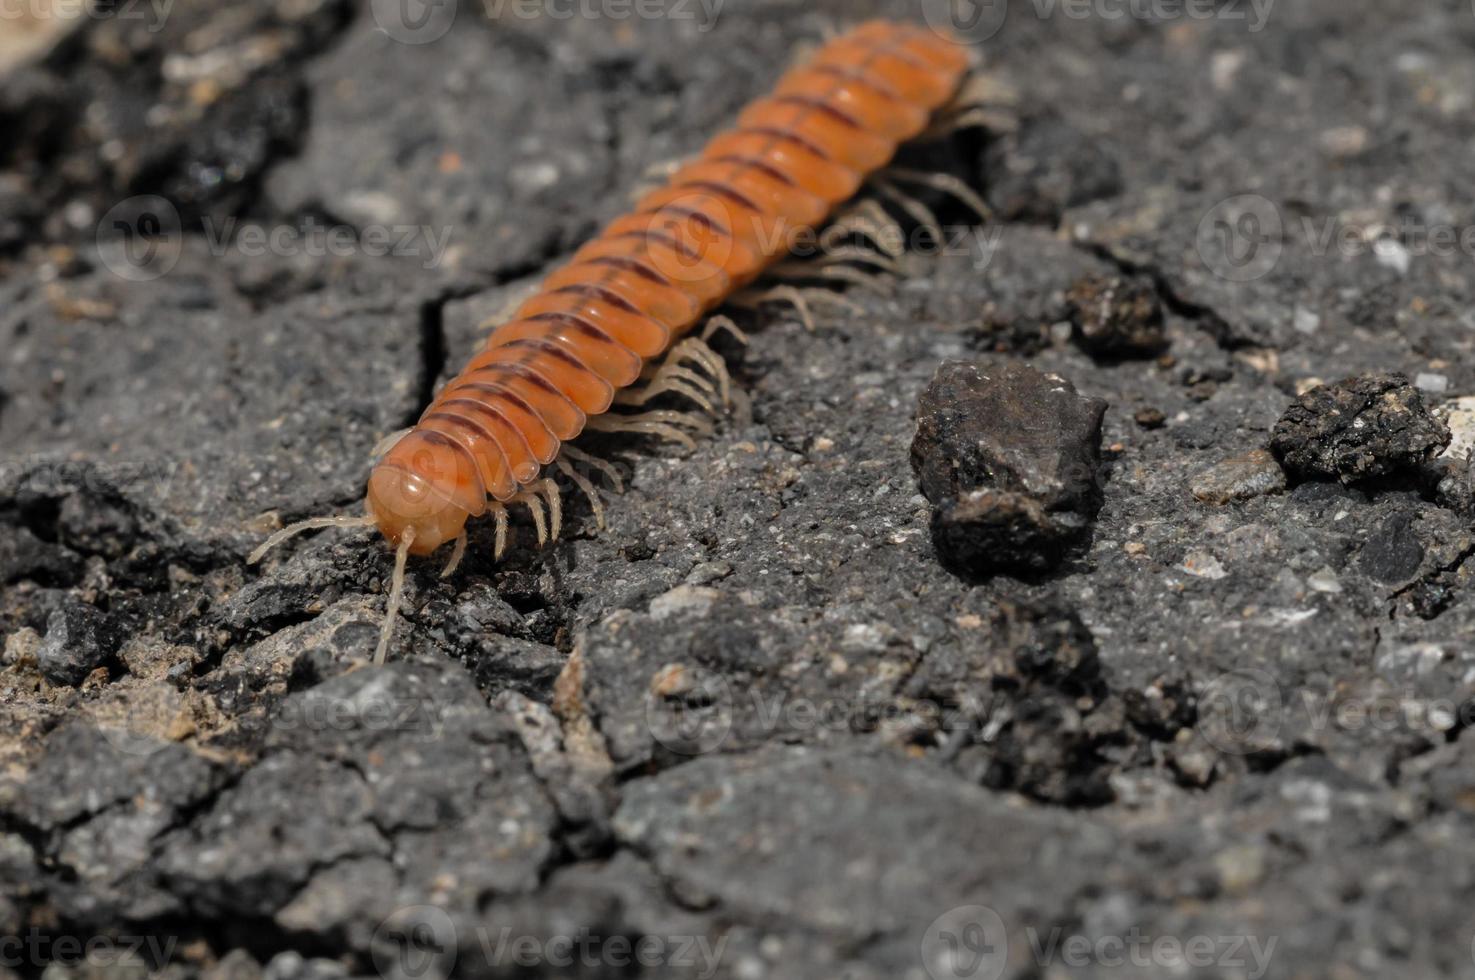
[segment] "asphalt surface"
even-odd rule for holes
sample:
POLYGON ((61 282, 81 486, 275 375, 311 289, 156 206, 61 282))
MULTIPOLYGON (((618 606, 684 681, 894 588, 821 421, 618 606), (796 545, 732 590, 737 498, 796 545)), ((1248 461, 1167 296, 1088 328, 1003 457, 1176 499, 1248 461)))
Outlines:
POLYGON ((391 556, 362 530, 305 536, 251 568, 244 557, 279 522, 357 508, 375 443, 407 423, 478 342, 479 325, 621 209, 654 167, 696 150, 808 45, 868 15, 926 17, 915 0, 458 4, 414 26, 381 2, 180 0, 0 48, 0 832, 0 978, 136 976, 141 963, 176 978, 639 976, 762 978, 1459 977, 1475 975, 1475 769, 1462 733, 1475 715, 1474 489, 1463 458, 1475 442, 1474 12, 1464 0, 1189 3, 996 3, 969 25, 992 91, 985 124, 907 158, 978 187, 995 220, 932 194, 948 241, 915 236, 896 277, 816 307, 812 331, 780 303, 740 317, 752 343, 716 340, 744 397, 693 450, 609 435, 587 445, 624 472, 624 492, 605 491, 606 529, 573 497, 565 538, 540 552, 525 521, 501 565, 482 526, 456 575, 416 562, 389 666, 371 668, 391 556))

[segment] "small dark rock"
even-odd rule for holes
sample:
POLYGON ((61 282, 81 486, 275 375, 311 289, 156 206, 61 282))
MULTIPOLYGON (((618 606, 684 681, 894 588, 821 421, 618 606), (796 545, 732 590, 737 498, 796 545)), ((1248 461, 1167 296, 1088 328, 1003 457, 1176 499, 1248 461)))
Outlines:
POLYGON ((1363 571, 1376 581, 1391 584, 1405 582, 1417 572, 1425 556, 1425 551, 1413 531, 1411 514, 1394 514, 1370 537, 1363 547, 1360 560, 1363 571))
POLYGON ((111 501, 86 494, 69 495, 61 504, 58 523, 60 533, 67 544, 86 553, 100 554, 109 559, 116 559, 127 553, 137 535, 136 521, 127 509, 111 501))
POLYGON ((1443 458, 1434 461, 1430 468, 1431 482, 1435 483, 1435 503, 1467 518, 1475 515, 1475 460, 1443 458))
POLYGON ((83 571, 83 561, 78 555, 61 545, 43 540, 23 526, 4 524, 0 526, 0 585, 25 579, 32 579, 43 584, 55 586, 70 585, 80 579, 83 571))
POLYGON ((1270 447, 1289 472, 1306 479, 1336 478, 1345 483, 1384 476, 1427 462, 1447 446, 1452 436, 1447 426, 1429 411, 1419 390, 1401 374, 1375 374, 1349 378, 1332 386, 1319 386, 1304 394, 1284 414, 1274 428, 1270 447))
POLYGON ((1197 367, 1186 367, 1180 372, 1179 381, 1187 391, 1188 398, 1196 402, 1206 402, 1218 393, 1219 385, 1233 380, 1233 371, 1226 367, 1201 368, 1197 367))
POLYGON ((976 781, 995 789, 1013 789, 1036 798, 1073 806, 1100 806, 1115 798, 1108 779, 1113 769, 1109 746, 1125 739, 1126 713, 1119 699, 1109 695, 1093 637, 1074 611, 1059 605, 1029 607, 1009 605, 1003 607, 994 622, 1004 648, 1012 651, 1012 660, 999 665, 993 681, 999 696, 987 713, 986 730, 997 733, 981 737, 960 753, 955 766, 976 781))
POLYGON ((986 353, 1013 353, 1027 356, 1039 353, 1049 345, 1049 332, 1045 323, 1028 317, 1007 315, 996 309, 985 309, 981 325, 967 332, 971 349, 986 353))
POLYGON ((49 615, 45 636, 38 650, 38 661, 43 674, 55 684, 77 685, 117 651, 121 638, 104 613, 81 602, 70 601, 49 615))
POLYGON ((1166 423, 1166 415, 1160 409, 1153 407, 1145 407, 1134 413, 1134 420, 1138 426, 1146 430, 1154 430, 1162 428, 1166 423))
POLYGON ((1262 448, 1227 459, 1209 468, 1197 476, 1189 488, 1196 499, 1208 503, 1223 504, 1282 491, 1287 487, 1285 475, 1272 453, 1262 448))
POLYGON ((1458 582, 1448 572, 1416 584, 1407 594, 1409 610, 1423 620, 1433 620, 1458 603, 1462 597, 1460 593, 1458 582))
POLYGON ((1117 277, 1089 276, 1076 282, 1067 293, 1073 338, 1080 347, 1095 356, 1109 358, 1150 357, 1159 354, 1167 345, 1161 306, 1154 287, 1145 280, 1130 280, 1117 277))
POLYGON ((1161 680, 1144 689, 1129 689, 1123 692, 1122 698, 1127 718, 1134 726, 1160 740, 1170 741, 1182 730, 1193 724, 1196 716, 1195 701, 1191 690, 1179 680, 1161 680))
POLYGON ((1068 380, 1018 364, 991 365, 950 360, 944 363, 919 401, 918 428, 910 454, 924 494, 935 506, 932 528, 934 543, 944 563, 964 574, 985 575, 1000 571, 1042 572, 1058 564, 1068 550, 1083 538, 1103 499, 1097 476, 1105 402, 1080 396, 1068 380))

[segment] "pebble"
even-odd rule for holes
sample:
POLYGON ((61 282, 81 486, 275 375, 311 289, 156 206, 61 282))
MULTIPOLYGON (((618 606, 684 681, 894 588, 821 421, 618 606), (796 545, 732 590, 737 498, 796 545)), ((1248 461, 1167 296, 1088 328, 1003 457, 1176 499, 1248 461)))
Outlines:
POLYGON ((1468 458, 1475 450, 1475 397, 1466 396, 1449 402, 1444 410, 1452 440, 1442 454, 1444 457, 1460 460, 1468 458))
POLYGON ((662 620, 689 613, 705 614, 722 595, 717 589, 683 584, 652 600, 649 609, 652 619, 662 620))
POLYGON ((1161 305, 1154 287, 1147 280, 1130 280, 1117 277, 1089 276, 1076 282, 1066 294, 1074 339, 1080 347, 1095 356, 1105 358, 1152 357, 1160 354, 1167 345, 1161 305))
POLYGON ((1185 557, 1181 566, 1182 570, 1196 577, 1214 580, 1225 578, 1229 574, 1219 559, 1209 552, 1201 549, 1189 552, 1185 557))
POLYGON ((1166 416, 1160 409, 1153 407, 1145 407, 1137 411, 1134 415, 1134 420, 1138 426, 1146 430, 1154 430, 1162 428, 1166 423, 1166 416))
POLYGON ((1258 496, 1281 492, 1286 488, 1286 477, 1273 455, 1265 449, 1255 449, 1243 454, 1232 457, 1210 467, 1196 476, 1189 487, 1194 498, 1207 503, 1220 504, 1251 499, 1258 496))
POLYGON ((44 676, 54 684, 77 685, 116 652, 120 638, 110 624, 106 615, 93 607, 80 602, 69 601, 62 607, 52 612, 47 621, 47 630, 37 653, 38 663, 44 676))
POLYGON ((995 365, 983 362, 945 361, 921 397, 911 459, 924 495, 933 505, 932 534, 940 559, 956 572, 980 577, 1002 571, 1038 573, 1056 566, 1085 535, 1103 501, 1098 475, 1105 402, 1080 396, 1069 381, 1016 362, 995 365))
POLYGON ((1400 374, 1369 374, 1310 389, 1288 408, 1272 430, 1271 449, 1288 472, 1303 479, 1338 479, 1345 484, 1388 475, 1418 466, 1439 454, 1451 441, 1450 429, 1428 410, 1421 391, 1400 374))

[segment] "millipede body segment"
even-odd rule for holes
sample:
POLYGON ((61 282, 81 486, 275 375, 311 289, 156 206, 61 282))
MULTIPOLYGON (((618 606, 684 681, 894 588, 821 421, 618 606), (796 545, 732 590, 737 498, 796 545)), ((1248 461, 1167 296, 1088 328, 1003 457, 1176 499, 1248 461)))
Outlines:
POLYGON ((867 176, 890 162, 899 144, 922 133, 935 111, 954 97, 969 66, 959 45, 923 27, 871 21, 825 44, 809 61, 785 74, 772 94, 746 107, 734 128, 711 140, 702 153, 557 269, 436 397, 417 423, 376 465, 369 480, 365 516, 402 552, 424 555, 463 535, 467 520, 525 494, 592 418, 609 411, 618 391, 637 382, 648 361, 659 358, 737 290, 748 284, 855 193, 867 176))

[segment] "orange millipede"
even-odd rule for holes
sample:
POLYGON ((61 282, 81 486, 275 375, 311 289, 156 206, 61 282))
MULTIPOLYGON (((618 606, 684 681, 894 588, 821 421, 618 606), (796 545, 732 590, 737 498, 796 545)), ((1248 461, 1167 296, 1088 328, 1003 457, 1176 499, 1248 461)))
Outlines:
MULTIPOLYGON (((465 552, 467 520, 492 513, 497 522, 497 557, 505 547, 508 503, 525 503, 545 539, 544 503, 556 538, 561 507, 550 469, 566 473, 599 506, 587 479, 568 466, 569 457, 595 463, 565 444, 590 428, 622 427, 628 431, 666 432, 680 413, 656 412, 600 418, 643 377, 652 361, 680 353, 726 377, 715 354, 685 338, 711 312, 789 251, 790 233, 819 226, 876 171, 890 163, 901 143, 923 134, 939 110, 957 97, 970 64, 958 43, 917 25, 870 21, 824 44, 806 63, 785 73, 771 94, 745 107, 734 128, 713 139, 704 150, 545 279, 539 292, 523 302, 372 469, 363 517, 314 518, 285 528, 252 553, 252 562, 289 535, 314 527, 374 525, 397 550, 395 576, 376 661, 384 660, 399 603, 407 555, 428 555, 449 541, 456 544, 447 574, 465 552)), ((706 403, 691 371, 676 367, 661 377, 660 390, 686 393, 706 403)))

